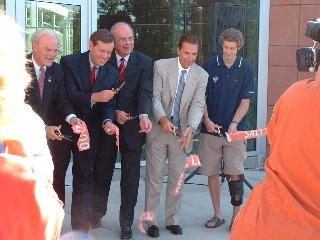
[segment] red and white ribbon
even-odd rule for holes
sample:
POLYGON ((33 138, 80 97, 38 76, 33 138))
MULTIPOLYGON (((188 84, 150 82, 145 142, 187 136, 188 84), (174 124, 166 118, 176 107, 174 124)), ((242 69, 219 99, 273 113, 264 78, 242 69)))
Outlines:
POLYGON ((261 129, 246 131, 237 131, 231 134, 226 133, 227 140, 230 142, 235 141, 244 140, 248 139, 255 138, 267 135, 267 128, 263 128, 265 129, 261 129))
POLYGON ((197 167, 202 166, 202 165, 197 155, 193 154, 192 153, 189 157, 189 159, 187 160, 184 168, 176 185, 173 193, 177 196, 179 192, 181 186, 184 179, 184 175, 186 168, 195 167, 197 167))
POLYGON ((84 123, 73 126, 72 128, 75 134, 80 134, 80 135, 79 139, 77 143, 79 151, 84 151, 89 149, 90 147, 90 138, 89 134, 88 129, 85 123, 84 123))
POLYGON ((138 226, 138 230, 143 233, 146 234, 146 231, 143 225, 143 222, 146 221, 153 222, 154 220, 154 213, 151 209, 150 211, 147 211, 143 213, 139 216, 138 226))

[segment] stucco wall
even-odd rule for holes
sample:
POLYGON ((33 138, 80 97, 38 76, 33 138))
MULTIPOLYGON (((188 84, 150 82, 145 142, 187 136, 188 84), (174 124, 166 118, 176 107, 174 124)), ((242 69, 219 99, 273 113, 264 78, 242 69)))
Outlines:
MULTIPOLYGON (((298 72, 296 62, 296 50, 301 47, 310 47, 313 45, 313 41, 304 34, 307 26, 308 21, 316 18, 320 18, 320 0, 270 0, 270 27, 269 50, 269 61, 268 84, 268 100, 267 98, 268 113, 267 120, 271 118, 274 106, 281 95, 290 85, 297 81, 304 79, 313 77, 315 73, 303 72, 298 72)), ((269 146, 267 146, 267 152, 269 152, 269 146)))

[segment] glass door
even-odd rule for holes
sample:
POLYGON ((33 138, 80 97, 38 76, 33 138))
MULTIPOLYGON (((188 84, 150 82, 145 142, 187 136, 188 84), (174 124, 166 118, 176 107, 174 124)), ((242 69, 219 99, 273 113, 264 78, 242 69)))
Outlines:
POLYGON ((16 10, 15 17, 17 21, 21 26, 25 26, 26 52, 32 52, 31 36, 36 31, 43 28, 48 28, 57 32, 60 41, 59 52, 56 62, 59 62, 61 57, 70 54, 86 51, 88 48, 89 37, 91 32, 96 29, 96 20, 92 23, 92 15, 95 14, 95 20, 96 18, 96 0, 50 0, 46 1, 32 0, 25 0, 23 5, 20 0, 9 0, 15 3, 16 10))
POLYGON ((32 50, 31 37, 34 32, 40 29, 44 28, 48 28, 54 30, 58 35, 60 41, 59 52, 57 56, 58 63, 61 57, 70 54, 81 52, 81 5, 76 5, 62 4, 43 2, 29 1, 25 1, 26 18, 25 19, 26 41, 26 51, 31 52, 32 50))

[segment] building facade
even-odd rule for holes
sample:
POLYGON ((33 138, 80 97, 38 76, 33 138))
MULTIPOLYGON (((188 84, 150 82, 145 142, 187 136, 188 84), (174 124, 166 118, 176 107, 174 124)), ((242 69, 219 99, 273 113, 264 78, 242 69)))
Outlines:
MULTIPOLYGON (((230 0, 226 1, 210 0, 47 0, 0 0, 0 5, 5 9, 6 13, 14 18, 25 29, 26 51, 31 52, 30 38, 33 32, 44 27, 53 29, 58 33, 60 40, 60 50, 58 60, 65 55, 88 50, 89 35, 97 29, 102 28, 110 29, 111 25, 118 21, 125 21, 131 24, 135 32, 135 49, 149 56, 154 60, 176 56, 176 46, 181 35, 185 33, 192 33, 198 36, 201 42, 202 48, 197 60, 199 65, 208 58, 220 52, 222 48, 218 41, 220 33, 226 28, 234 27, 244 32, 245 44, 239 53, 253 64, 256 70, 256 97, 251 103, 246 122, 249 130, 265 128, 278 98, 292 83, 301 79, 313 76, 315 74, 297 71, 295 54, 298 47, 311 47, 312 41, 304 35, 307 22, 312 19, 320 17, 320 4, 318 0, 230 0)), ((263 158, 268 154, 268 144, 265 136, 248 141, 248 156, 255 156, 263 158)))

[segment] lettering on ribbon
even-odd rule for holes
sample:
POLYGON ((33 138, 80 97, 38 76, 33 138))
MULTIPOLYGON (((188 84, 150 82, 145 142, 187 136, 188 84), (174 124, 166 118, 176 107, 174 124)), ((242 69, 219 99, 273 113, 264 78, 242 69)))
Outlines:
POLYGON ((79 139, 77 143, 79 151, 84 151, 89 149, 90 147, 90 138, 89 133, 87 127, 85 123, 84 123, 73 126, 72 128, 75 134, 80 134, 80 135, 79 139))
POLYGON ((263 136, 267 135, 267 128, 263 128, 265 129, 261 129, 246 131, 237 131, 231 134, 226 133, 227 139, 229 142, 243 140, 260 137, 263 136))
POLYGON ((146 231, 143 225, 143 223, 144 221, 153 222, 154 218, 154 213, 151 209, 151 211, 147 211, 143 213, 139 216, 138 226, 138 230, 143 233, 146 234, 146 231))
POLYGON ((184 179, 184 175, 186 168, 195 167, 197 167, 202 166, 200 161, 197 155, 193 154, 191 154, 186 162, 185 166, 182 172, 176 185, 173 193, 177 196, 178 194, 184 179))

